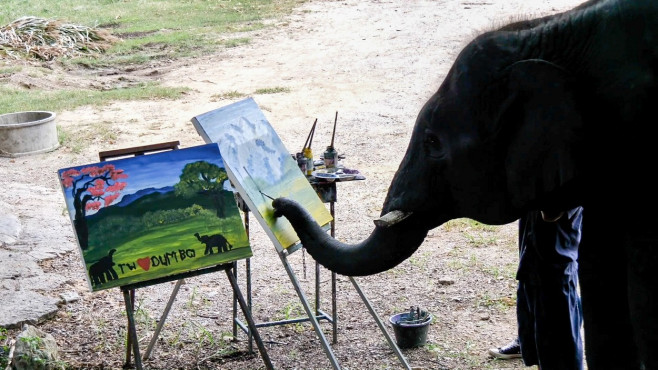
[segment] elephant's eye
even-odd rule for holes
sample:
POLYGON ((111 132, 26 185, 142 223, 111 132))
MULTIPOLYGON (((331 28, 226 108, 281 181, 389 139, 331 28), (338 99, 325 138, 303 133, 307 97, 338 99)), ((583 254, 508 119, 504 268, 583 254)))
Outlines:
POLYGON ((443 158, 445 154, 439 138, 435 133, 430 130, 425 130, 424 147, 427 156, 435 159, 439 159, 443 158))

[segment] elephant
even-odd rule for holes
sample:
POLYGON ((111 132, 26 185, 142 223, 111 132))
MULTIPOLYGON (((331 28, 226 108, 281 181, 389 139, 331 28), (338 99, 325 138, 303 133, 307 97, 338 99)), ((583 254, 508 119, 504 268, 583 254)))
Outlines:
POLYGON ((552 214, 578 206, 584 206, 581 244, 579 250, 579 276, 584 317, 586 359, 589 369, 658 369, 658 272, 658 196, 652 171, 658 159, 650 124, 658 98, 658 2, 654 0, 591 0, 562 13, 512 23, 477 35, 461 50, 438 89, 424 104, 417 116, 406 151, 388 189, 380 215, 370 236, 357 244, 342 243, 327 235, 300 204, 282 196, 272 201, 273 216, 287 218, 307 251, 317 262, 332 271, 349 276, 373 275, 394 267, 415 253, 429 231, 455 218, 469 218, 493 226, 513 222, 532 209, 552 214))
POLYGON ((214 248, 217 248, 217 253, 226 252, 232 249, 233 247, 224 236, 220 234, 209 235, 200 235, 198 232, 193 235, 202 243, 206 245, 206 247, 204 251, 204 255, 214 254, 214 248))
POLYGON ((113 254, 117 251, 113 247, 108 253, 108 255, 103 257, 89 267, 89 275, 92 280, 92 285, 96 287, 106 283, 108 281, 116 280, 119 278, 117 273, 113 267, 117 264, 113 260, 113 254))

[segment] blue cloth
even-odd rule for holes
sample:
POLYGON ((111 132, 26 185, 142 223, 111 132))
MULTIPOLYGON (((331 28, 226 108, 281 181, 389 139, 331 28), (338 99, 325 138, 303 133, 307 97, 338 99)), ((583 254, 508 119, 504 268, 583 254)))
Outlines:
POLYGON ((528 366, 539 365, 542 370, 583 370, 583 346, 580 331, 582 323, 582 312, 578 290, 578 249, 581 237, 582 208, 578 207, 567 212, 556 222, 543 221, 540 211, 532 211, 519 221, 519 238, 520 260, 517 275, 518 284, 517 295, 517 316, 520 346, 524 364, 528 366))

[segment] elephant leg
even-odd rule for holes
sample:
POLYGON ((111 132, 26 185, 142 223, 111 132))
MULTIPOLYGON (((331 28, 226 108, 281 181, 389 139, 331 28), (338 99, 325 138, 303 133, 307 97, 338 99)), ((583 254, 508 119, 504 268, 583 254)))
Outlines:
POLYGON ((92 286, 96 286, 100 285, 100 281, 97 274, 95 273, 90 273, 90 275, 92 279, 92 286))
POLYGON ((112 281, 113 279, 113 277, 109 270, 109 269, 104 271, 104 274, 106 281, 112 281))
MULTIPOLYGON (((639 354, 644 369, 658 369, 658 355, 656 350, 658 346, 658 278, 656 272, 656 266, 658 266, 658 235, 642 235, 641 241, 629 242, 626 248, 628 257, 629 275, 629 304, 632 324, 635 331, 635 339, 638 346, 639 354)), ((640 228, 651 233, 655 233, 655 224, 640 228)))
POLYGON ((628 288, 626 255, 623 251, 623 240, 615 240, 608 231, 620 227, 597 217, 601 213, 585 207, 583 214, 582 239, 579 248, 579 279, 583 312, 585 339, 585 357, 589 369, 640 369, 638 350, 634 341, 628 302, 628 288))
POLYGON ((204 255, 213 254, 213 251, 211 246, 208 245, 207 244, 204 252, 204 255))

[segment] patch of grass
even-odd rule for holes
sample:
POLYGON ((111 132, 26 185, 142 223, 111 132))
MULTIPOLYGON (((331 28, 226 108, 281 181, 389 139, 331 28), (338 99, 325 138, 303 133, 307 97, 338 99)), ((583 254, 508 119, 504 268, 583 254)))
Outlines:
POLYGON ((463 231, 468 230, 483 231, 492 232, 497 230, 497 226, 489 225, 484 224, 474 220, 467 218, 461 218, 457 219, 451 220, 442 225, 447 231, 463 231))
POLYGON ((473 233, 466 231, 464 234, 470 244, 474 246, 479 247, 489 245, 496 243, 497 239, 495 236, 481 233, 473 233))
POLYGON ((4 67, 0 67, 0 75, 10 75, 14 73, 20 72, 22 69, 22 67, 20 66, 6 66, 4 67))
POLYGON ((441 226, 447 231, 458 231, 463 233, 468 240, 469 244, 476 246, 484 246, 496 243, 497 239, 495 233, 498 229, 498 226, 484 224, 468 218, 459 218, 461 219, 450 220, 441 226))
POLYGON ((475 304, 477 308, 478 307, 495 308, 501 311, 505 311, 508 309, 516 306, 515 298, 507 297, 493 297, 486 293, 478 297, 475 304))
POLYGON ((141 326, 147 328, 147 330, 154 330, 156 325, 156 320, 152 318, 148 310, 144 308, 143 300, 139 298, 138 302, 137 307, 134 312, 134 317, 136 324, 141 326))
POLYGON ((156 59, 170 57, 174 58, 206 54, 216 51, 217 47, 222 44, 227 47, 232 47, 249 42, 248 38, 240 37, 224 42, 220 41, 223 34, 245 32, 261 29, 274 25, 281 25, 277 22, 305 0, 252 0, 228 1, 189 0, 131 1, 105 0, 91 2, 83 0, 5 0, 2 5, 4 10, 0 15, 0 25, 7 24, 19 18, 27 15, 41 18, 58 20, 62 22, 108 30, 122 40, 97 59, 85 57, 77 59, 76 63, 102 65, 128 63, 145 63, 149 58, 156 59))
POLYGON ((499 266, 483 266, 482 271, 493 276, 496 279, 515 279, 516 274, 518 266, 518 263, 510 263, 512 264, 507 264, 501 267, 499 266))
MULTIPOLYGON (((93 319, 93 325, 91 325, 95 333, 97 339, 93 349, 100 352, 104 351, 108 351, 112 349, 112 343, 108 335, 108 327, 110 326, 104 318, 99 317, 93 319)), ((121 312, 125 315, 125 311, 121 312)))
POLYGON ((243 45, 248 44, 251 42, 251 38, 234 38, 223 42, 223 45, 228 48, 231 48, 243 45))
POLYGON ((101 106, 117 101, 167 99, 177 99, 190 89, 182 87, 164 87, 151 83, 145 83, 130 87, 110 89, 105 91, 89 90, 67 90, 55 91, 33 90, 19 90, 0 87, 0 114, 22 111, 36 110, 41 111, 52 111, 71 110, 77 107, 86 105, 101 106))
MULTIPOLYGON (((211 54, 224 47, 234 47, 250 43, 250 38, 235 34, 276 26, 286 26, 280 20, 305 0, 244 0, 238 1, 210 0, 187 0, 131 1, 109 0, 92 1, 80 0, 4 0, 0 14, 0 26, 9 24, 17 19, 28 16, 107 31, 119 39, 103 53, 81 55, 70 59, 58 58, 57 62, 94 68, 120 66, 151 63, 155 60, 167 60, 211 54)), ((122 89, 114 89, 106 91, 77 91, 69 90, 56 92, 33 89, 27 91, 3 87, 0 83, 0 113, 30 110, 43 110, 56 111, 69 110, 84 105, 102 105, 111 101, 159 98, 179 98, 181 93, 180 89, 159 87, 153 84, 122 89)), ((0 67, 0 75, 18 71, 17 67, 0 67)), ((288 91, 281 88, 263 89, 262 94, 267 94, 288 91)))
POLYGON ((69 148, 73 153, 80 154, 91 142, 110 143, 114 143, 117 139, 117 133, 111 129, 111 122, 96 122, 88 125, 81 125, 68 129, 57 126, 58 139, 61 146, 69 148))
POLYGON ((271 88, 261 88, 254 91, 254 94, 268 94, 283 93, 290 92, 290 89, 286 87, 273 87, 271 88))
MULTIPOLYGON (((279 318, 276 320, 288 320, 300 317, 305 317, 305 311, 302 306, 300 302, 292 302, 287 304, 279 310, 279 318)), ((300 323, 293 323, 292 326, 295 331, 299 333, 304 331, 303 325, 300 323)))
POLYGON ((471 342, 466 342, 463 349, 453 349, 441 344, 434 344, 430 347, 426 346, 427 349, 433 352, 435 352, 439 360, 443 358, 454 358, 461 359, 472 365, 467 368, 480 368, 480 362, 479 355, 471 353, 474 347, 471 342))
POLYGON ((427 251, 427 252, 420 253, 416 253, 409 258, 409 262, 414 266, 424 269, 427 265, 429 261, 429 259, 433 257, 432 256, 431 252, 427 251))
POLYGON ((384 273, 391 276, 392 278, 397 277, 405 275, 407 272, 404 268, 396 267, 391 269, 390 269, 383 272, 384 273))
POLYGON ((248 95, 234 90, 232 91, 225 92, 221 94, 214 94, 211 96, 211 100, 213 101, 229 99, 238 99, 246 96, 248 95))
POLYGON ((3 369, 7 367, 9 359, 9 354, 10 348, 7 344, 8 338, 7 331, 4 327, 0 327, 0 368, 3 369))
POLYGON ((192 290, 186 303, 186 308, 191 309, 195 307, 197 303, 196 304, 197 292, 197 288, 195 285, 192 290))
MULTIPOLYGON (((74 138, 74 133, 67 130, 64 130, 60 125, 55 128, 57 129, 58 141, 60 144, 62 146, 70 148, 73 153, 77 154, 81 153, 85 146, 83 142, 74 138)), ((64 209, 63 214, 66 214, 66 209, 64 209)))

